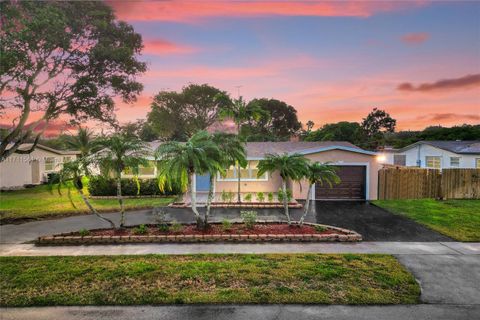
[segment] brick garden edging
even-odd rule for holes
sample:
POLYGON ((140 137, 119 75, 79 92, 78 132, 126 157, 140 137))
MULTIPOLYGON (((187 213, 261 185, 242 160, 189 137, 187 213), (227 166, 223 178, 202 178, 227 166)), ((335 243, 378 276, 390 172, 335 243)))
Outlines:
MULTIPOLYGON (((340 233, 318 234, 222 234, 200 235, 135 235, 115 236, 111 235, 105 236, 73 236, 69 234, 63 234, 52 236, 47 236, 39 237, 34 244, 39 245, 83 245, 106 244, 148 243, 187 243, 210 242, 357 242, 362 240, 362 236, 354 231, 331 226, 312 223, 304 223, 305 225, 320 226, 337 231, 340 233)), ((279 221, 258 221, 258 223, 279 223, 279 221)))
MULTIPOLYGON (((139 199, 146 198, 144 199, 153 198, 171 198, 176 196, 174 195, 140 195, 136 196, 122 196, 123 199, 139 199)), ((98 199, 99 200, 115 200, 119 197, 115 196, 89 196, 90 199, 94 200, 98 199)))

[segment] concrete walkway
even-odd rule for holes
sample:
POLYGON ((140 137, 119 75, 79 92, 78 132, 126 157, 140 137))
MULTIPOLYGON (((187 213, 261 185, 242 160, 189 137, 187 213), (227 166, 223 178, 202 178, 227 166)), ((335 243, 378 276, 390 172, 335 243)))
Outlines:
POLYGON ((436 320, 477 319, 480 312, 480 305, 436 305, 422 304, 424 305, 376 306, 328 306, 296 305, 218 305, 196 306, 191 305, 181 306, 142 306, 136 307, 132 306, 120 307, 115 306, 105 307, 60 307, 0 309, 1 319, 7 320, 57 320, 61 319, 76 320, 98 319, 107 320, 183 320, 187 319, 204 320, 242 320, 246 319, 265 320, 357 320, 370 320, 374 319, 391 320, 418 320, 429 319, 436 320))
POLYGON ((153 254, 192 254, 215 253, 304 253, 370 253, 404 255, 480 255, 480 243, 443 242, 361 242, 357 243, 225 243, 165 244, 136 244, 112 245, 66 246, 36 246, 32 244, 0 244, 0 256, 69 256, 92 255, 130 255, 153 254))

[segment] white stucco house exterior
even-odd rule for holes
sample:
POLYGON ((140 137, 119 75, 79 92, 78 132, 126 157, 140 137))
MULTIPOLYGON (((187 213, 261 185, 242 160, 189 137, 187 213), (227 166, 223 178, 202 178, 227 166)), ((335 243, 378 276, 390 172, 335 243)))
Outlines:
POLYGON ((446 168, 480 168, 480 140, 475 141, 420 141, 400 149, 396 149, 386 148, 379 152, 379 159, 381 163, 391 165, 396 165, 414 167, 443 169, 446 168))
MULTIPOLYGON (((63 151, 54 149, 43 145, 38 144, 30 154, 23 154, 15 153, 6 158, 0 165, 0 189, 9 189, 20 188, 26 185, 34 185, 46 182, 48 173, 57 172, 62 168, 62 164, 75 159, 81 153, 78 151, 63 151)), ((27 143, 19 147, 20 150, 30 150, 31 144, 27 143)))

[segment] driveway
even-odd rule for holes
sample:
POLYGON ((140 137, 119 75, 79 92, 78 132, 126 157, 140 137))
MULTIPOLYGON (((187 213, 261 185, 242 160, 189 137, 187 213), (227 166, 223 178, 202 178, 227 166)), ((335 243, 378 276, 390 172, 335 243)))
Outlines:
POLYGON ((419 242, 442 241, 453 241, 452 239, 417 223, 405 217, 393 214, 375 205, 363 202, 316 201, 308 220, 324 224, 331 225, 353 230, 359 233, 363 236, 364 241, 412 241, 419 242))

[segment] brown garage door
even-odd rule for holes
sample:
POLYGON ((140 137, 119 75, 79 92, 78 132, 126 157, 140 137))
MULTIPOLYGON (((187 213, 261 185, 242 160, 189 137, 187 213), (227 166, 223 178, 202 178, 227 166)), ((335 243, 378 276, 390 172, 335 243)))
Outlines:
POLYGON ((320 185, 316 185, 315 192, 315 196, 317 200, 325 199, 354 200, 365 199, 366 191, 366 166, 337 166, 338 170, 337 173, 341 180, 341 184, 333 185, 332 189, 328 184, 320 185))

